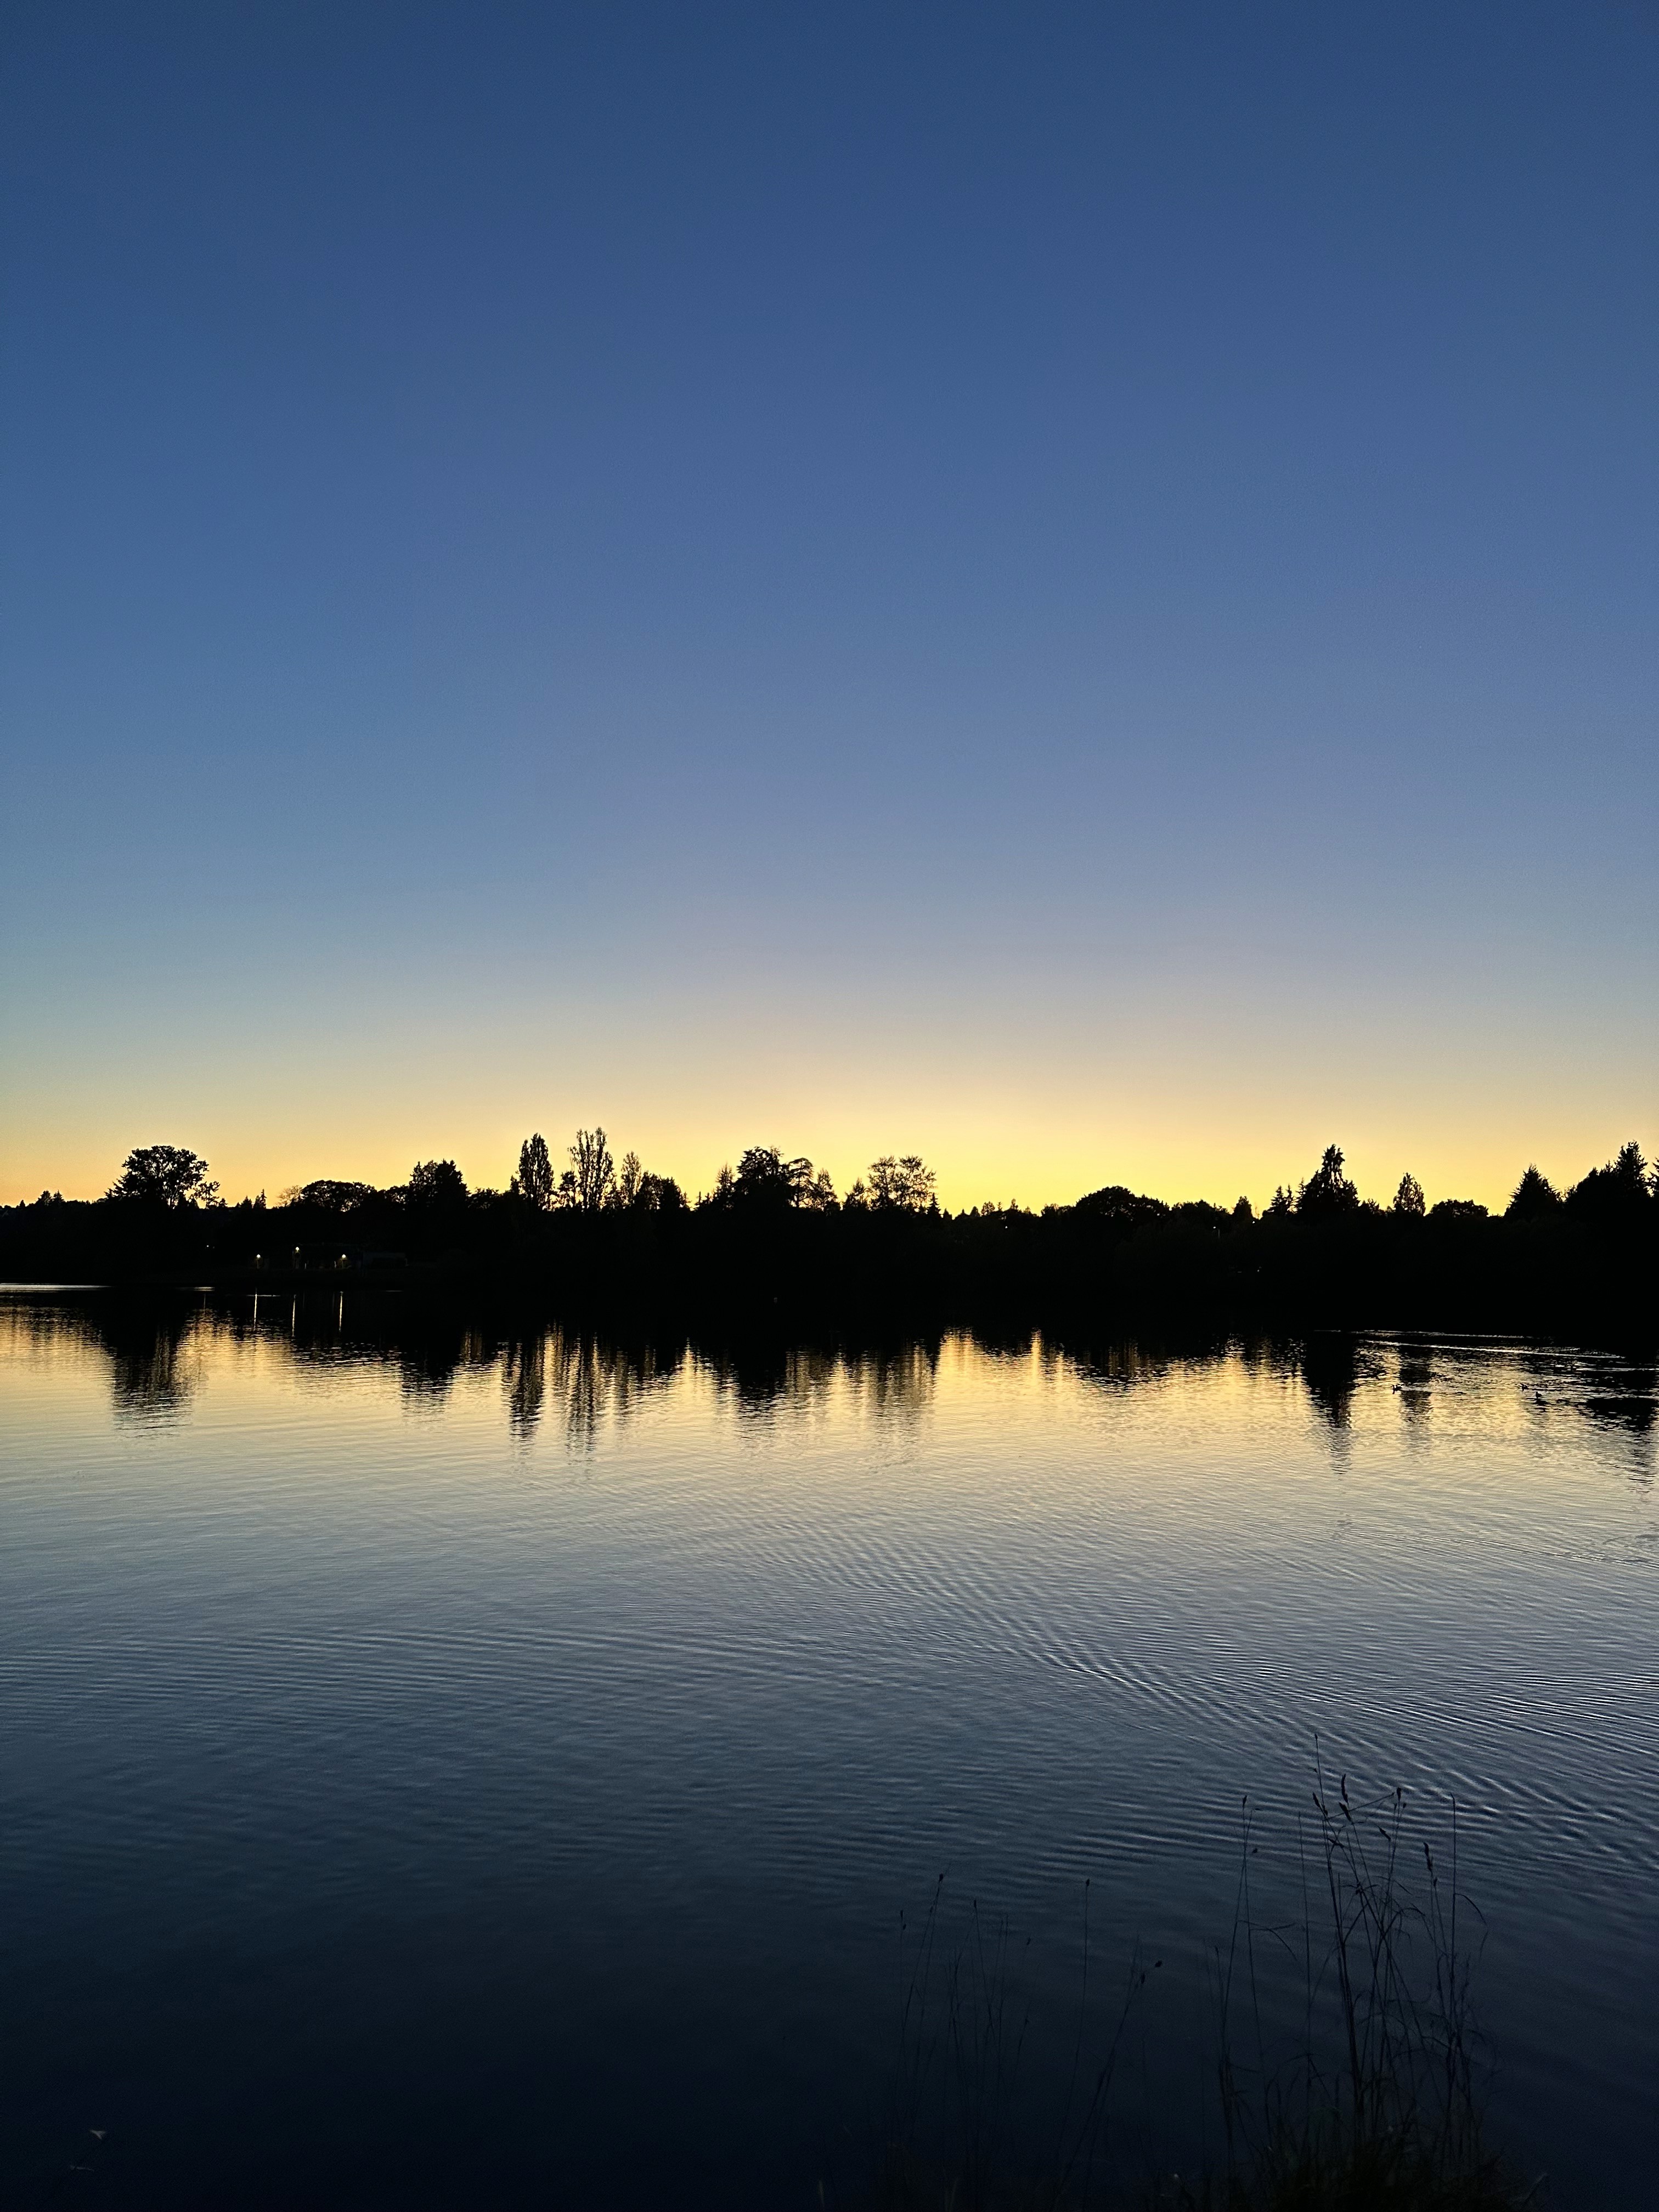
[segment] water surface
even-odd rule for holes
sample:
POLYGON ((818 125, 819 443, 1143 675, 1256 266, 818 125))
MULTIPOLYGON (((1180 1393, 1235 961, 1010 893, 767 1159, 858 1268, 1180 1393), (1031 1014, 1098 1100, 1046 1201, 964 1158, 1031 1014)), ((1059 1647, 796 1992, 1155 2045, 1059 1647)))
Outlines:
POLYGON ((1652 1364, 1568 1348, 1381 1339, 1188 1350, 946 1340, 870 1349, 609 1347, 542 1327, 504 1333, 339 1301, 155 1316, 38 1293, 0 1304, 0 2180, 24 2202, 802 2204, 847 2197, 885 2119, 894 2076, 900 1911, 915 1925, 945 1874, 949 1929, 1006 1923, 1012 2002, 1031 2018, 1029 2100, 1073 2030, 1085 1880, 1100 2038, 1138 1942, 1149 1972, 1119 2136, 1146 2164, 1202 2155, 1214 2018, 1206 1966, 1235 1908, 1242 1797, 1255 1803, 1262 1898, 1290 1896, 1315 1753, 1368 1791, 1400 1784, 1437 1837, 1457 1800, 1461 1878, 1488 1927, 1476 1985, 1492 2050, 1494 2125, 1563 2205, 1646 2203, 1659 2080, 1659 1530, 1652 1364))

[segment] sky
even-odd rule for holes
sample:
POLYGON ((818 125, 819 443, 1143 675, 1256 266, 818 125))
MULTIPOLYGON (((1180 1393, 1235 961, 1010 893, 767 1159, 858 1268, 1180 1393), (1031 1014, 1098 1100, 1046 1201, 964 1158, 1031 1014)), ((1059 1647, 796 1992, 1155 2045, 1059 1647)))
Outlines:
POLYGON ((0 1199, 100 1193, 134 1144, 191 1145, 234 1197, 326 1175, 401 1181, 416 1158, 453 1157, 473 1183, 504 1183, 525 1134, 595 1125, 696 1192, 750 1143, 808 1154, 844 1185, 879 1152, 921 1152, 946 1203, 1062 1201, 1103 1183, 1259 1204, 1339 1141, 1363 1191, 1502 1199, 1529 1160, 1570 1181, 1632 1137, 1658 1149, 1659 17, 1646 5, 695 5, 11 4, 0 42, 0 1199))

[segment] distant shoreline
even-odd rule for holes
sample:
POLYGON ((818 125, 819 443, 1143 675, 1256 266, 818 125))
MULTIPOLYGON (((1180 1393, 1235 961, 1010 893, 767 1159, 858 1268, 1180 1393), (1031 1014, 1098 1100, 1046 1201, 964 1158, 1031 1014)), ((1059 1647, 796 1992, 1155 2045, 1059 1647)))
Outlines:
POLYGON ((599 1326, 875 1329, 1077 1325, 1118 1329, 1397 1329, 1574 1339, 1628 1346, 1659 1342, 1659 1240, 1648 1230, 1467 1220, 1443 1223, 1254 1224, 1221 1232, 1160 1222, 1122 1231, 1060 1215, 992 1224, 933 1215, 890 1222, 792 1220, 768 1224, 543 1221, 510 1239, 406 1257, 401 1265, 258 1263, 212 1215, 163 1223, 69 1219, 44 1237, 16 1215, 0 1213, 0 1276, 10 1290, 84 1294, 328 1297, 345 1293, 534 1305, 599 1326))
POLYGON ((597 1319, 811 1328, 1039 1324, 1059 1315, 1121 1328, 1422 1329, 1632 1341, 1659 1338, 1659 1188, 1634 1142, 1564 1194, 1528 1167, 1501 1217, 1469 1200, 1427 1201, 1409 1174, 1387 1207, 1359 1197, 1338 1146, 1328 1146, 1314 1176, 1257 1214, 1249 1204, 1169 1203, 1111 1184, 1041 1212, 991 1204, 954 1214, 938 1206, 933 1172, 919 1157, 882 1157, 843 1196, 811 1161, 752 1146, 696 1201, 629 1153, 617 1164, 602 1129, 578 1131, 561 1172, 539 1133, 526 1139, 508 1189, 471 1191, 453 1160, 417 1162, 406 1184, 389 1188, 322 1180, 267 1202, 220 1203, 206 1162, 182 1146, 136 1148, 103 1200, 70 1202, 54 1194, 0 1212, 0 1276, 15 1280, 255 1293, 364 1290, 526 1299, 597 1319))

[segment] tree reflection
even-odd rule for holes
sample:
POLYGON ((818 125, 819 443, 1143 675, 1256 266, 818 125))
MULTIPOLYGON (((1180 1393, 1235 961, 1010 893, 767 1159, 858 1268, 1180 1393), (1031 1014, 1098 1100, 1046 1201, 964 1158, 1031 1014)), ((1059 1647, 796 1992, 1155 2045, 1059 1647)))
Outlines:
POLYGON ((424 1334, 401 1346, 397 1355, 399 1382, 406 1402, 411 1406, 435 1409, 447 1401, 461 1358, 459 1342, 454 1335, 424 1334))
POLYGON ((698 1348, 699 1364, 710 1374, 720 1395, 734 1398, 741 1413, 761 1415, 775 1413, 791 1401, 792 1376, 799 1376, 810 1355, 804 1348, 791 1346, 786 1340, 770 1337, 755 1337, 698 1348))
POLYGON ((199 1385, 202 1364, 196 1343, 198 1316, 189 1311, 114 1307, 89 1317, 88 1334, 99 1342, 109 1360, 113 1410, 118 1421, 155 1425, 179 1419, 199 1385))
POLYGON ((915 1419, 933 1395, 941 1340, 933 1335, 866 1346, 848 1346, 827 1341, 791 1341, 769 1337, 738 1340, 698 1350, 697 1358, 722 1395, 734 1399, 740 1413, 758 1419, 814 1411, 827 1406, 837 1381, 845 1382, 857 1401, 883 1419, 915 1419))
POLYGON ((546 1336, 540 1333, 513 1341, 503 1354, 502 1369, 509 1427, 515 1437, 527 1441, 534 1433, 541 1419, 547 1389, 546 1336))
POLYGON ((1432 1413, 1433 1358, 1427 1346, 1407 1343, 1400 1347, 1396 1388, 1401 1401, 1401 1412, 1406 1422, 1413 1425, 1427 1424, 1432 1413))
POLYGON ((1581 1411, 1600 1427, 1627 1438, 1631 1451, 1632 1480, 1644 1491, 1651 1486, 1655 1474, 1656 1445, 1659 1443, 1659 1368, 1650 1363, 1634 1363, 1627 1369, 1607 1376, 1607 1386, 1585 1395, 1579 1401, 1581 1411))
POLYGON ((529 1442, 550 1409, 559 1417, 569 1443, 590 1445, 605 1423, 625 1423, 647 1393, 679 1371, 683 1355, 677 1348, 665 1352, 650 1341, 626 1346, 581 1330, 568 1331, 556 1323, 513 1335, 500 1349, 500 1364, 509 1428, 518 1440, 529 1442))
POLYGON ((939 1344, 937 1339, 915 1340, 903 1345, 866 1352, 851 1368, 857 1394, 872 1413, 886 1424, 896 1420, 913 1425, 933 1401, 936 1389, 939 1344))
POLYGON ((1322 1334, 1308 1337, 1300 1347, 1299 1362, 1304 1384, 1313 1402, 1333 1431, 1346 1431, 1350 1425, 1353 1397, 1359 1381, 1375 1372, 1374 1361, 1362 1358, 1357 1339, 1345 1334, 1322 1334))

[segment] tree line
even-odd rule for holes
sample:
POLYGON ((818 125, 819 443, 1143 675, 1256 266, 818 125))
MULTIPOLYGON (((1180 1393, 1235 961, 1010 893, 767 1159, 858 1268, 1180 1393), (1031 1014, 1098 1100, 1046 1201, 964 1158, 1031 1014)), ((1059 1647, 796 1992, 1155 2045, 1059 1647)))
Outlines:
MULTIPOLYGON (((674 1214, 694 1211, 937 1211, 934 1173, 918 1156, 882 1156, 839 1198, 830 1175, 801 1156, 786 1157, 778 1146, 754 1146, 743 1152, 736 1170, 723 1164, 709 1192, 690 1201, 673 1176, 650 1172, 631 1149, 617 1162, 604 1127, 578 1130, 568 1151, 568 1164, 556 1171, 550 1147, 540 1132, 526 1138, 506 1191, 470 1190, 460 1168, 450 1158, 416 1162, 404 1184, 381 1188, 362 1182, 324 1177, 283 1191, 276 1204, 343 1217, 375 1204, 433 1211, 505 1200, 536 1212, 595 1215, 614 1212, 674 1214)), ((164 1144, 134 1148, 127 1156, 103 1202, 168 1211, 213 1208, 223 1204, 206 1161, 188 1148, 164 1144)), ((60 1196, 44 1192, 38 1205, 62 1203, 60 1196)))
MULTIPOLYGON (((860 1176, 843 1199, 838 1198, 831 1176, 803 1156, 787 1156, 775 1145, 745 1148, 735 1170, 723 1164, 710 1192, 696 1200, 696 1210, 802 1210, 816 1212, 892 1209, 921 1212, 937 1210, 934 1172, 917 1156, 885 1156, 870 1164, 867 1182, 860 1176)), ((647 1171, 631 1149, 616 1164, 603 1127, 579 1132, 568 1150, 569 1164, 555 1179, 549 1147, 539 1133, 525 1139, 508 1191, 538 1211, 574 1210, 592 1214, 611 1208, 663 1212, 685 1211, 688 1201, 675 1179, 647 1171)))
MULTIPOLYGON (((276 1206, 343 1218, 374 1205, 425 1212, 507 1203, 536 1213, 578 1215, 876 1212, 939 1216, 934 1171, 918 1156, 882 1156, 840 1196, 828 1171, 775 1146, 753 1146, 742 1152, 736 1169, 722 1164, 709 1191, 690 1200, 673 1176, 649 1171, 631 1148, 617 1162, 604 1128, 578 1129, 559 1170, 541 1133, 526 1138, 506 1191, 471 1188, 453 1159, 416 1161, 405 1183, 381 1188, 360 1181, 323 1177, 283 1191, 276 1206)), ((1659 1163, 1650 1167, 1633 1139, 1611 1161, 1559 1189, 1533 1164, 1524 1170, 1500 1216, 1512 1221, 1640 1218, 1659 1199, 1659 1163)), ((1267 1221, 1365 1219, 1486 1219, 1491 1210, 1475 1200, 1444 1197, 1431 1206, 1415 1175, 1405 1173, 1387 1206, 1360 1195, 1340 1146, 1330 1145, 1306 1181, 1278 1188, 1260 1218, 1267 1221)), ((205 1160, 187 1147, 158 1143, 130 1151, 100 1205, 162 1212, 228 1210, 205 1160)), ((1069 1212, 1134 1224, 1197 1213, 1238 1226, 1258 1218, 1247 1196, 1227 1210, 1201 1200, 1170 1202, 1109 1184, 1082 1195, 1072 1206, 1044 1206, 1042 1219, 1069 1212)), ((1030 1215, 1018 1202, 988 1201, 954 1218, 994 1219, 1030 1215)), ((61 1194, 44 1192, 27 1211, 64 1206, 61 1194)), ((264 1194, 241 1206, 265 1209, 264 1194)))
POLYGON ((1166 1200, 1113 1183, 1040 1210, 990 1201, 954 1212, 939 1206, 933 1173, 918 1155, 882 1155, 843 1192, 808 1158, 769 1144, 749 1146, 695 1197, 592 1127, 556 1152, 539 1132, 525 1138, 507 1188, 471 1189, 453 1159, 417 1161, 404 1182, 388 1188, 328 1177, 228 1206, 202 1157, 185 1146, 152 1145, 131 1152, 102 1200, 70 1204, 54 1195, 0 1212, 0 1280, 307 1283, 316 1272, 411 1270, 405 1279, 532 1297, 583 1310, 619 1308, 702 1324, 729 1310, 818 1327, 1060 1318, 1074 1310, 1202 1319, 1206 1326, 1418 1327, 1659 1334, 1659 1188, 1636 1142, 1562 1189, 1528 1165, 1499 1212, 1455 1196, 1430 1202, 1416 1176, 1405 1175, 1386 1202, 1362 1195, 1334 1144, 1304 1180, 1279 1188, 1267 1206, 1166 1200))

